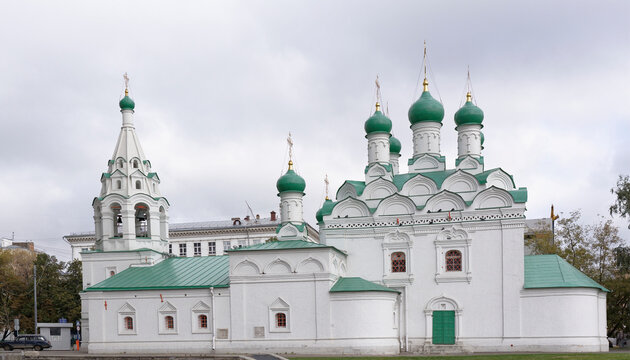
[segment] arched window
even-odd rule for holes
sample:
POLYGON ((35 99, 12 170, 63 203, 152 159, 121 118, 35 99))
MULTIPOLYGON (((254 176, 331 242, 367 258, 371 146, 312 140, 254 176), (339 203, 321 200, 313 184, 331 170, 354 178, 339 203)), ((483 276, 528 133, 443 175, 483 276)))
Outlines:
POLYGON ((446 271, 462 271, 462 255, 460 251, 456 250, 451 250, 446 253, 445 258, 446 267, 446 271))
POLYGON ((392 271, 393 273, 402 272, 406 272, 406 264, 405 253, 403 252, 395 252, 391 254, 391 261, 392 271))
POLYGON ((111 270, 113 271, 110 271, 110 277, 115 275, 115 271, 111 270))
POLYGON ((133 318, 128 316, 124 318, 125 329, 128 330, 133 330, 133 318))
POLYGON ((123 168, 123 160, 121 159, 119 159, 117 163, 118 164, 118 168, 123 168))
POLYGON ((207 320, 207 316, 205 315, 199 315, 198 318, 199 324, 199 328, 206 329, 208 326, 207 320))
POLYGON ((281 328, 287 328, 286 315, 285 313, 276 313, 275 317, 276 319, 276 327, 281 328))
POLYGON ((116 204, 111 204, 111 208, 113 215, 114 222, 113 227, 113 237, 122 237, 123 229, 123 222, 121 213, 121 209, 120 205, 116 204))
POLYGON ((166 316, 165 319, 165 325, 166 329, 174 329, 174 318, 171 316, 166 316))
POLYGON ((116 187, 117 189, 121 189, 122 188, 122 184, 121 180, 117 180, 116 183, 116 187))
POLYGON ((156 185, 157 184, 153 183, 153 190, 155 193, 156 189, 156 185))
POLYGON ((150 237, 149 209, 147 205, 143 204, 137 204, 135 207, 136 212, 135 215, 135 221, 136 237, 150 237))
POLYGON ((141 181, 139 180, 137 180, 135 184, 136 189, 141 189, 141 181))
POLYGON ((139 166, 138 162, 137 160, 133 160, 133 168, 138 168, 139 166))

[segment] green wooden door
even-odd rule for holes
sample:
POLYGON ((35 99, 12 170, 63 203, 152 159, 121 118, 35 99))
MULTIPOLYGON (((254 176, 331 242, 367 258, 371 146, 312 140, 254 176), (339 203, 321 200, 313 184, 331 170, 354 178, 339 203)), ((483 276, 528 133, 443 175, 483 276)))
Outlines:
POLYGON ((433 344, 455 344, 455 311, 433 311, 433 344))

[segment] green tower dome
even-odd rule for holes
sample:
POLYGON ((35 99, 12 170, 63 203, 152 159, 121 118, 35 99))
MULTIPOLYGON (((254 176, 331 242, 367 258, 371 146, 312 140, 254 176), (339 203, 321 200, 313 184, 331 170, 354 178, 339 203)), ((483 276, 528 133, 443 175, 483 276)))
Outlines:
POLYGON ((455 114, 454 118, 457 126, 467 124, 482 124, 483 119, 484 115, 483 111, 472 103, 472 97, 469 91, 467 94, 467 98, 466 102, 455 114))
POLYGON ((390 153, 394 153, 399 154, 401 150, 401 144, 399 140, 393 136, 391 136, 389 140, 390 144, 389 148, 390 152, 390 153))
POLYGON ((377 101, 376 106, 376 110, 374 114, 365 122, 364 128, 367 134, 379 132, 385 132, 389 133, 392 128, 392 124, 391 120, 380 111, 380 105, 377 101))
POLYGON ((443 106, 440 102, 433 98, 428 90, 428 81, 425 79, 423 83, 423 92, 418 100, 414 103, 413 103, 408 112, 408 116, 409 120, 412 125, 421 122, 437 122, 441 123, 444 117, 444 110, 443 106))
POLYGON ((328 198, 327 197, 321 209, 319 209, 316 213, 316 218, 318 222, 318 223, 323 221, 323 216, 326 215, 330 214, 334 206, 334 202, 328 198))
POLYGON ((128 90, 126 88, 125 92, 125 96, 119 101, 119 105, 121 109, 122 110, 134 110, 135 106, 135 102, 130 98, 128 94, 128 90))
POLYGON ((293 163, 289 160, 289 168, 287 172, 277 180, 276 186, 279 193, 290 191, 295 192, 302 192, 305 190, 306 184, 304 179, 295 173, 292 167, 293 163))

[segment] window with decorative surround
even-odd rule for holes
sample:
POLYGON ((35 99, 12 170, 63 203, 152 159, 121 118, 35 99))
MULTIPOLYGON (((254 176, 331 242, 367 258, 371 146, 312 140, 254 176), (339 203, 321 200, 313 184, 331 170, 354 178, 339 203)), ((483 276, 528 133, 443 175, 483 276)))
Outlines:
POLYGON ((472 280, 472 262, 470 257, 471 251, 472 240, 468 232, 458 225, 454 225, 438 233, 435 241, 436 255, 436 272, 435 279, 437 283, 448 282, 466 282, 470 283, 472 280))
POLYGON ((282 298, 277 298, 269 307, 269 332, 290 332, 291 323, 290 318, 290 307, 282 298))
POLYGON ((209 323, 211 308, 208 304, 202 301, 200 301, 191 308, 192 316, 191 315, 192 322, 191 320, 192 333, 210 333, 211 331, 209 323))
POLYGON ((163 305, 159 308, 158 312, 159 322, 159 334, 177 334, 177 310, 169 301, 165 301, 163 305))
POLYGON ((194 256, 201 256, 201 243, 194 243, 193 245, 194 252, 194 256))
POLYGON ((187 256, 187 244, 185 243, 180 243, 179 246, 179 255, 184 257, 187 256))
POLYGON ((392 286, 410 284, 413 282, 412 263, 411 254, 413 243, 409 235, 399 230, 396 230, 384 236, 382 245, 383 251, 383 281, 385 285, 392 286))
POLYGON ((125 303, 118 311, 118 335, 136 335, 136 310, 129 303, 125 303))
POLYGON ((216 255, 216 242, 209 242, 208 245, 208 255, 216 255))
POLYGON ((403 252, 395 252, 391 254, 391 264, 392 270, 391 268, 392 273, 397 273, 406 272, 406 268, 405 253, 403 252))

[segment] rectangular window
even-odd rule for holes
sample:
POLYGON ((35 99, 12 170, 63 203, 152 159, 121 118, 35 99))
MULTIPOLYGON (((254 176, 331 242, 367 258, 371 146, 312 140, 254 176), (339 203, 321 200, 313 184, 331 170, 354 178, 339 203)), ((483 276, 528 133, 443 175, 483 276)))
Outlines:
POLYGON ((168 249, 169 254, 173 254, 173 248, 172 244, 169 244, 168 249))
POLYGON ((224 250, 228 250, 231 249, 231 241, 225 241, 223 242, 224 248, 224 250))
POLYGON ((60 336, 61 334, 61 328, 57 327, 54 327, 50 328, 50 335, 53 336, 60 336))
POLYGON ((239 240, 238 243, 238 248, 241 248, 247 245, 247 244, 246 240, 239 240))
POLYGON ((201 256, 201 243, 194 243, 194 256, 201 256))
POLYGON ((179 255, 182 256, 187 256, 187 244, 185 243, 180 243, 179 246, 179 255))
POLYGON ((208 255, 216 255, 216 242, 209 242, 208 245, 208 255))
POLYGON ((261 240, 259 239, 255 239, 251 242, 254 244, 260 244, 261 242, 261 240))

